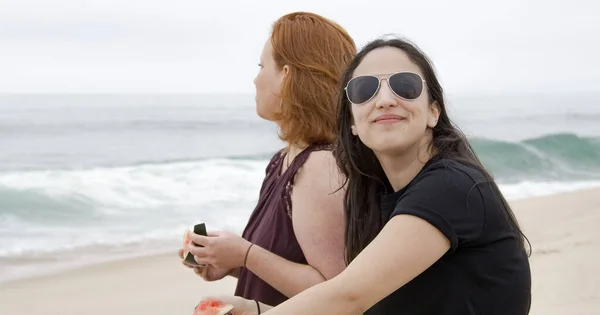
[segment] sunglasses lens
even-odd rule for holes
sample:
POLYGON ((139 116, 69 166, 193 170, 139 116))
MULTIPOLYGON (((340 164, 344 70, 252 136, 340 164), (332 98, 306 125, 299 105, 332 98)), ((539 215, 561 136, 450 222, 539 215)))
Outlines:
POLYGON ((410 100, 418 98, 421 94, 423 89, 423 82, 420 76, 416 74, 412 73, 398 73, 389 77, 388 81, 391 89, 399 96, 405 99, 409 99, 410 100))
POLYGON ((369 76, 359 76, 361 77, 356 77, 349 81, 346 91, 347 97, 349 101, 355 104, 361 104, 367 101, 373 97, 377 91, 379 86, 379 79, 375 77, 369 76))

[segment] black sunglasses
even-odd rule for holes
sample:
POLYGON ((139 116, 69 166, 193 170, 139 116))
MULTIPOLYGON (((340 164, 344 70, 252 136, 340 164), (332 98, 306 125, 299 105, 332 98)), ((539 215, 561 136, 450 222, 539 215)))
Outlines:
MULTIPOLYGON (((397 96, 403 99, 409 100, 413 100, 419 97, 422 93, 425 81, 420 75, 410 72, 400 72, 389 75, 386 80, 391 91, 397 96)), ((347 98, 351 103, 359 105, 370 101, 377 93, 380 87, 382 78, 370 75, 365 75, 353 78, 348 82, 345 88, 347 98)))

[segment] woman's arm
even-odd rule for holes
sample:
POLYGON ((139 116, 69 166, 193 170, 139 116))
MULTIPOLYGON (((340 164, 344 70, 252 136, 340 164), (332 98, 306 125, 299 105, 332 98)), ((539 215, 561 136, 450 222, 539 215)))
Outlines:
POLYGON ((337 191, 341 184, 340 175, 330 151, 319 151, 312 153, 297 174, 292 192, 292 218, 295 235, 307 260, 308 265, 294 263, 256 246, 252 247, 248 256, 247 267, 255 274, 288 297, 293 296, 314 285, 332 278, 341 272, 345 268, 344 255, 344 233, 343 190, 337 191))
POLYGON ((188 246, 198 263, 205 264, 228 270, 243 266, 245 259, 247 268, 263 280, 285 295, 291 297, 308 288, 333 277, 341 272, 345 266, 343 253, 344 247, 343 191, 339 190, 334 194, 341 184, 337 167, 330 152, 322 151, 311 154, 297 175, 292 193, 292 219, 295 235, 307 259, 308 265, 292 262, 256 245, 251 246, 248 241, 232 233, 222 231, 220 232, 208 233, 208 237, 191 233, 190 235, 193 242, 205 247, 188 246))
POLYGON ((227 274, 230 276, 235 278, 239 278, 240 268, 238 267, 239 268, 235 268, 231 269, 229 273, 227 274))
POLYGON ((450 241, 441 232, 428 222, 415 216, 402 214, 393 217, 374 240, 358 255, 346 269, 333 279, 305 291, 265 313, 269 315, 344 314, 362 314, 372 306, 407 283, 428 268, 446 253, 450 247, 450 241))

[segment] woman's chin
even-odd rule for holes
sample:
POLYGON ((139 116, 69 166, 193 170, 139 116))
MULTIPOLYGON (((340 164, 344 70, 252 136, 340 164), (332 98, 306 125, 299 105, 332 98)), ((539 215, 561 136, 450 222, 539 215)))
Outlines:
POLYGON ((400 139, 398 135, 393 135, 380 135, 376 137, 371 141, 366 142, 362 141, 365 145, 375 152, 379 154, 396 154, 405 150, 406 150, 409 145, 405 139, 400 139))
POLYGON ((265 120, 272 121, 272 115, 270 115, 270 113, 264 111, 259 108, 257 108, 256 112, 259 117, 265 120))
POLYGON ((275 119, 275 113, 272 109, 267 106, 265 106, 257 104, 256 107, 256 112, 259 117, 265 120, 272 121, 276 120, 275 119))

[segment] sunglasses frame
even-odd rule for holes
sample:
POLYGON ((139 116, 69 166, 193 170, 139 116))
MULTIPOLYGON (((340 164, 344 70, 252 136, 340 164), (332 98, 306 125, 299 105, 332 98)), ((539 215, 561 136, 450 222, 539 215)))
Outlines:
POLYGON ((355 77, 349 80, 344 89, 347 98, 350 103, 357 105, 361 105, 366 103, 372 100, 378 93, 381 86, 381 81, 384 80, 386 81, 388 86, 393 93, 395 95, 400 98, 404 100, 411 101, 421 96, 426 86, 426 81, 418 73, 407 71, 403 71, 401 72, 397 72, 385 74, 375 75, 363 75, 355 77), (423 84, 421 91, 418 96, 413 99, 408 99, 398 95, 390 85, 389 78, 393 76, 399 74, 403 73, 413 74, 420 78, 423 84), (356 79, 362 77, 375 77, 378 81, 378 85, 376 90, 371 97, 367 100, 361 103, 353 103, 350 99, 348 95, 348 87, 351 82, 356 79))

